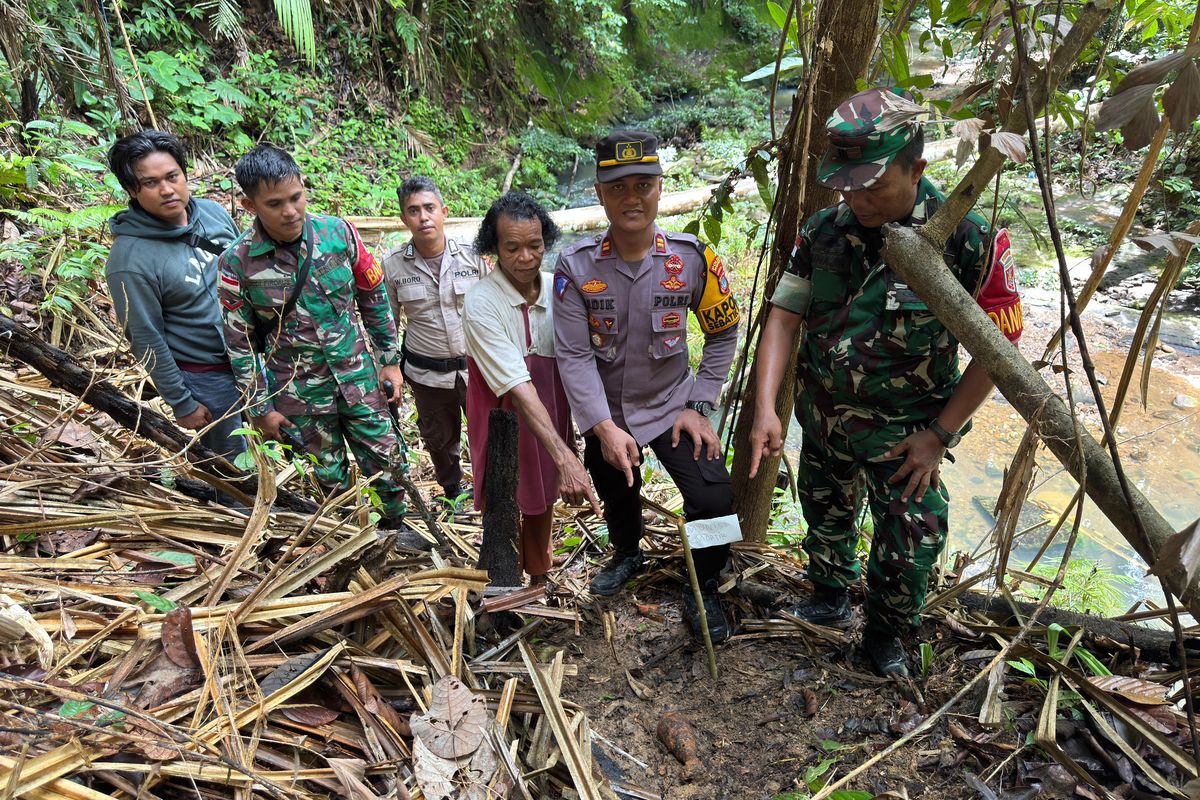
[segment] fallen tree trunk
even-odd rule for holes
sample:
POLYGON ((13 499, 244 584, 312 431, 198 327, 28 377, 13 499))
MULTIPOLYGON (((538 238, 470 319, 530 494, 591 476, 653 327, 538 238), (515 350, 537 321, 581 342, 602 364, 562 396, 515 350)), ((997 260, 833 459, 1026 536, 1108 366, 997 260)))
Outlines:
MULTIPOLYGON (((201 445, 160 414, 132 400, 106 380, 102 380, 66 352, 48 344, 32 334, 6 315, 0 313, 0 341, 4 341, 4 353, 36 369, 54 385, 65 389, 106 414, 127 429, 135 432, 172 453, 184 453, 199 477, 218 491, 227 493, 246 505, 252 505, 258 486, 257 476, 242 473, 222 457, 201 445)), ((294 493, 280 489, 277 498, 278 505, 293 511, 310 514, 317 508, 314 503, 294 493)))
MULTIPOLYGON (((1056 623, 1065 627, 1079 627, 1085 631, 1085 641, 1105 639, 1140 650, 1143 657, 1159 662, 1178 663, 1177 643, 1173 631, 1165 629, 1154 629, 1139 625, 1047 606, 1038 616, 1038 622, 1045 626, 1056 623)), ((1003 597, 967 591, 958 596, 957 601, 962 608, 983 614, 1002 624, 1021 624, 1023 620, 1017 620, 1010 605, 1003 597)), ((1200 652, 1200 640, 1190 636, 1184 639, 1189 660, 1195 660, 1200 652)), ((1017 610, 1024 615, 1031 615, 1038 605, 1032 602, 1016 601, 1017 610)))
MULTIPOLYGON (((594 205, 584 207, 565 209, 550 212, 550 216, 561 229, 567 231, 589 231, 607 228, 608 221, 602 206, 594 205)), ((716 185, 667 193, 661 196, 658 211, 659 218, 692 212, 711 200, 716 185)), ((386 233, 403 232, 408 230, 400 217, 346 217, 366 238, 377 237, 386 233)), ((472 238, 482 221, 482 217, 450 217, 445 222, 446 235, 472 238)), ((734 184, 732 195, 738 197, 757 192, 757 186, 753 179, 746 178, 734 184)))

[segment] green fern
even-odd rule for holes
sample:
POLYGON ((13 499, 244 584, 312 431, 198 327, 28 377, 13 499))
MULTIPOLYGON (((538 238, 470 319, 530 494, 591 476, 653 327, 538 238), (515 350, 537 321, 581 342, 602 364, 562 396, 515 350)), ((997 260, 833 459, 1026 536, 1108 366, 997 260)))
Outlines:
POLYGON ((275 9, 283 32, 289 37, 310 66, 316 66, 316 54, 315 35, 312 12, 311 0, 274 0, 275 9))
POLYGON ((112 215, 122 210, 125 206, 113 205, 96 205, 68 211, 64 211, 48 208, 33 208, 28 211, 10 209, 3 212, 26 224, 40 228, 48 234, 53 234, 69 231, 91 231, 100 229, 112 215))

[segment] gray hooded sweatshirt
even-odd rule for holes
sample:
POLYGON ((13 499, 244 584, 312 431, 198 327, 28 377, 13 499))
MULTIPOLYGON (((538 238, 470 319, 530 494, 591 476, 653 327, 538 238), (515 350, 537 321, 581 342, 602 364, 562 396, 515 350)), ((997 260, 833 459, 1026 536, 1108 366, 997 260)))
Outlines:
POLYGON ((146 212, 135 202, 108 222, 115 239, 106 266, 107 281, 117 315, 130 342, 134 356, 144 365, 159 393, 179 418, 193 412, 199 404, 185 385, 176 362, 214 365, 227 361, 223 333, 223 323, 217 299, 218 257, 199 247, 192 248, 182 237, 195 233, 221 246, 228 246, 238 234, 230 215, 216 202, 193 198, 187 203, 188 225, 174 226, 146 212))

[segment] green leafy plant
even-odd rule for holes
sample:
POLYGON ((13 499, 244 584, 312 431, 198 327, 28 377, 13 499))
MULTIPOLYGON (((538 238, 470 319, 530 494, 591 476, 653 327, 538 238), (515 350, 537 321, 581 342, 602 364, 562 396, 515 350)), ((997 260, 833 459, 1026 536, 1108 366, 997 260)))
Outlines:
POLYGON ((164 598, 150 592, 136 590, 134 593, 138 598, 151 607, 163 613, 171 611, 178 607, 178 604, 168 598, 164 598))
POLYGON ((921 642, 919 646, 920 674, 927 677, 929 675, 935 656, 932 644, 928 642, 921 642))
MULTIPOLYGON (((1050 601, 1050 605, 1082 613, 1092 613, 1104 616, 1113 616, 1121 612, 1126 602, 1120 587, 1133 585, 1133 578, 1115 572, 1100 563, 1087 559, 1072 559, 1068 564, 1061 587, 1056 590, 1050 601)), ((1020 592, 1035 600, 1041 600, 1047 588, 1039 584, 1023 584, 1020 592)), ((1039 564, 1032 569, 1033 574, 1051 579, 1057 575, 1057 565, 1039 564)))

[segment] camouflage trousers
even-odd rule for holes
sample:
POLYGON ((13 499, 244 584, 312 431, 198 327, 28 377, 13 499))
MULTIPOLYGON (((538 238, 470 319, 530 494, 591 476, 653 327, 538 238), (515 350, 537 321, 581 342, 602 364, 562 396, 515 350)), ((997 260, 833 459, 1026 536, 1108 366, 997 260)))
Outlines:
POLYGON ((906 503, 900 499, 908 479, 891 486, 888 482, 903 462, 903 458, 882 460, 882 455, 913 431, 902 426, 885 426, 869 432, 860 428, 849 436, 837 424, 821 426, 829 433, 821 441, 805 429, 797 475, 801 504, 808 528, 803 546, 809 558, 808 572, 813 583, 830 588, 844 588, 859 580, 860 562, 856 553, 859 536, 855 521, 865 500, 875 526, 867 566, 867 599, 865 608, 868 625, 878 629, 903 633, 916 629, 927 592, 929 576, 946 539, 949 496, 943 482, 938 489, 929 488, 919 504, 912 495, 906 503))
POLYGON ((372 485, 378 493, 385 519, 397 520, 405 515, 407 507, 403 488, 393 477, 396 470, 407 470, 404 443, 400 441, 386 412, 375 411, 364 403, 351 405, 338 397, 336 414, 294 415, 288 417, 292 428, 299 432, 305 454, 311 454, 316 460, 312 473, 320 487, 327 492, 342 491, 350 487, 350 472, 347 449, 352 453, 361 472, 368 477, 384 472, 372 485))

